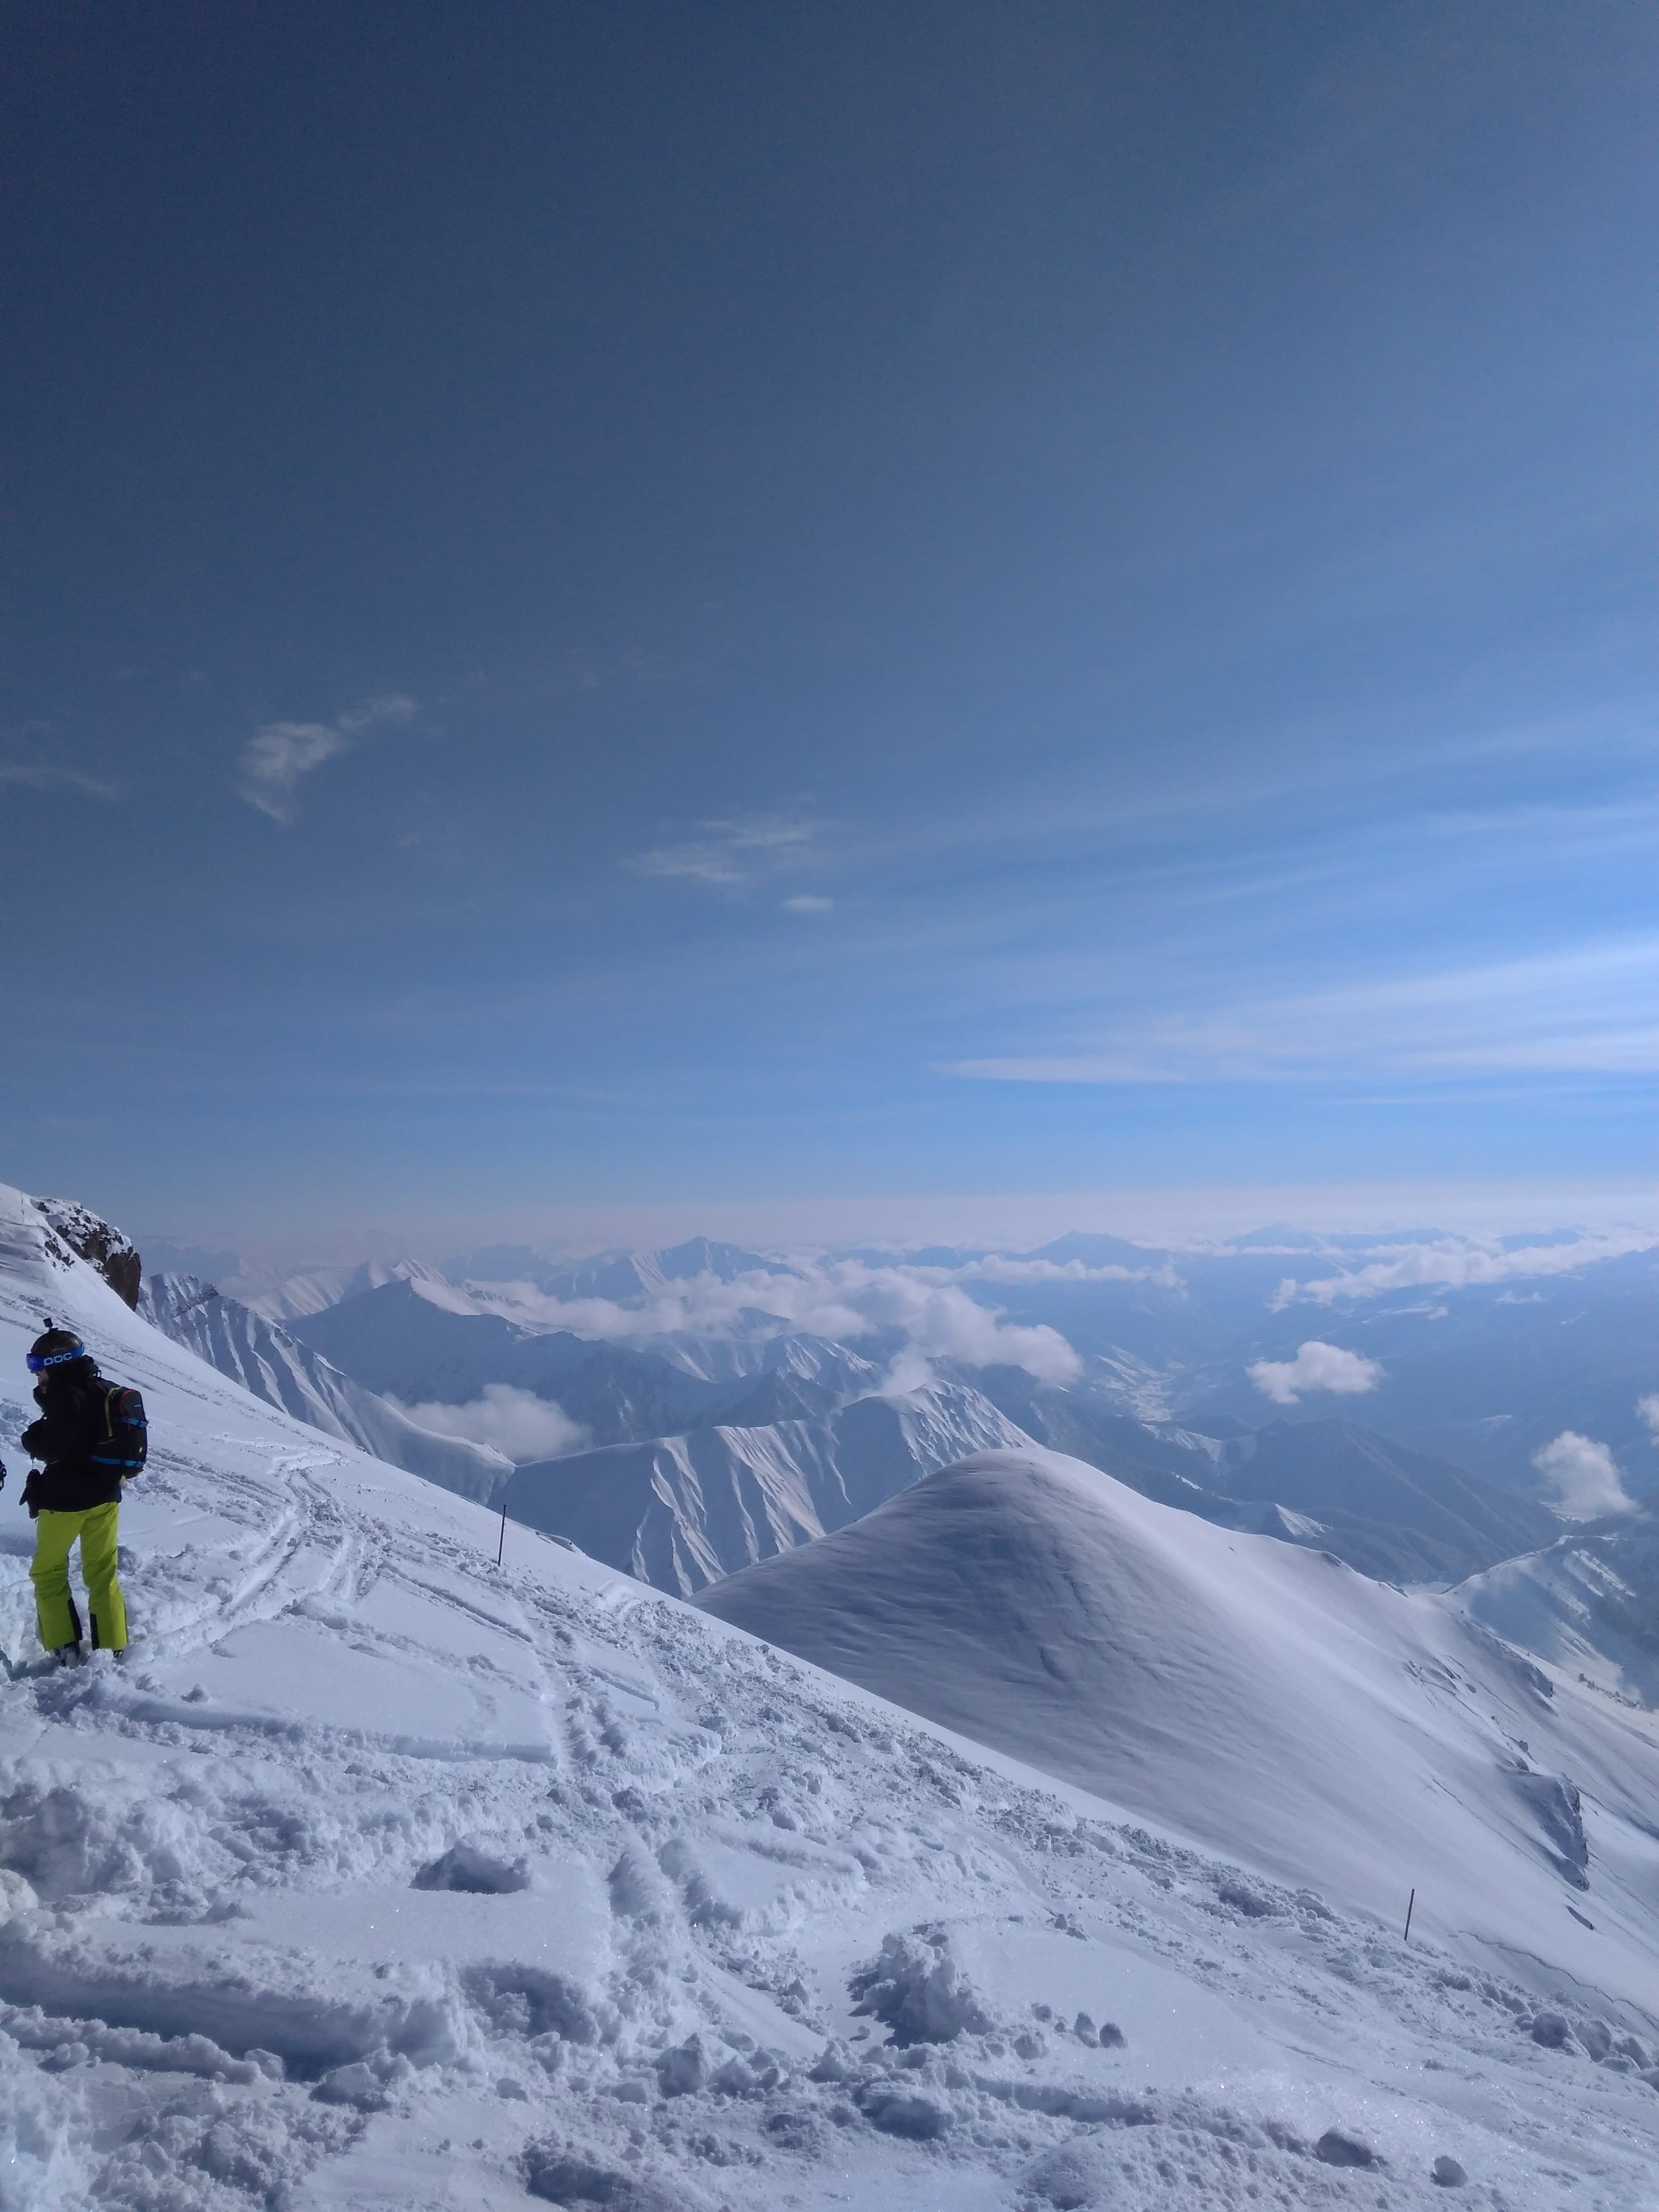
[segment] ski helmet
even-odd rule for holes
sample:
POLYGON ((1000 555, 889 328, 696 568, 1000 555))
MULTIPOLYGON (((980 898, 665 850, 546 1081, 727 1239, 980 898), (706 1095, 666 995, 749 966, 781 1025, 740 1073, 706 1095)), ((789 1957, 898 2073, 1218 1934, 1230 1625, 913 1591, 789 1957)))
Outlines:
POLYGON ((86 1357, 84 1345, 72 1332, 50 1326, 34 1342, 27 1356, 27 1364, 31 1372, 40 1374, 86 1357))

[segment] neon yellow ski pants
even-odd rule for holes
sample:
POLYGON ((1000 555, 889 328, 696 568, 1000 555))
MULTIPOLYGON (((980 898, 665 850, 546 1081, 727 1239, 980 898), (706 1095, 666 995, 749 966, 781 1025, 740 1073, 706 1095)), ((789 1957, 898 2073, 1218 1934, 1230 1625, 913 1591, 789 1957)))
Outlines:
POLYGON ((117 1578, 118 1503, 110 1502, 88 1510, 67 1512, 41 1510, 38 1516, 36 1547, 29 1572, 35 1591, 40 1638, 48 1651, 80 1644, 82 1627, 70 1589, 69 1554, 77 1538, 80 1541, 82 1573, 87 1587, 94 1647, 123 1650, 128 1640, 125 1600, 117 1578))

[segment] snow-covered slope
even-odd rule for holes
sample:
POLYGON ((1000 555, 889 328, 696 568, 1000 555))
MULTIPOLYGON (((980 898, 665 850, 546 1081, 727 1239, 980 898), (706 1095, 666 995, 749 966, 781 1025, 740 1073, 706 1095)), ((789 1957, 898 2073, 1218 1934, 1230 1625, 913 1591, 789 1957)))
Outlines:
POLYGON ((1641 2073, 1659 2051, 1652 2022, 1565 1972, 1559 1948, 1494 1972, 1465 1941, 1418 1944, 1172 1839, 1065 1784, 1049 1784, 548 1541, 509 1529, 502 1569, 483 1510, 293 1422, 156 1334, 80 1262, 56 1267, 21 1198, 0 1190, 0 1423, 8 1455, 23 1413, 21 1353, 45 1307, 79 1327, 107 1368, 143 1388, 154 1419, 152 1466, 122 1510, 136 1642, 126 1669, 28 1672, 27 1525, 8 1487, 0 1522, 0 2207, 21 2212, 519 2212, 529 2202, 630 2212, 1045 2212, 1060 2206, 1203 2212, 1344 2205, 1423 2212, 1437 2155, 1468 2168, 1474 2203, 1541 2212, 1650 2204, 1659 2103, 1641 2073))
POLYGON ((982 1455, 927 1479, 853 1527, 721 1583, 698 1601, 708 1610, 919 1711, 1292 1881, 1310 1881, 1348 1907, 1402 1918, 1411 1887, 1424 1928, 1480 1942, 1492 1959, 1523 1951, 1557 1960, 1589 1983, 1658 2003, 1659 1741, 1654 1721, 1546 1676, 1435 1594, 1401 1594, 1316 1553, 1211 1525, 1156 1504, 1080 1462, 1036 1449, 982 1455))
POLYGON ((1576 1679, 1614 1698, 1659 1707, 1659 1516, 1650 1510, 1564 1537, 1553 1545, 1488 1570, 1458 1586, 1454 1597, 1474 1620, 1576 1679))
POLYGON ((426 1430, 375 1394, 364 1389, 268 1319, 196 1279, 163 1274, 149 1278, 141 1294, 140 1310, 160 1329, 258 1397, 319 1430, 471 1498, 493 1502, 513 1472, 513 1462, 488 1447, 426 1430))
POLYGON ((756 1427, 715 1425, 654 1442, 618 1445, 520 1468, 503 1493, 511 1516, 532 1527, 570 1538, 587 1553, 662 1589, 687 1596, 740 1568, 842 1527, 933 1470, 978 1450, 1021 1447, 1030 1441, 979 1394, 959 1385, 935 1385, 897 1396, 860 1398, 825 1420, 787 1419, 756 1427))

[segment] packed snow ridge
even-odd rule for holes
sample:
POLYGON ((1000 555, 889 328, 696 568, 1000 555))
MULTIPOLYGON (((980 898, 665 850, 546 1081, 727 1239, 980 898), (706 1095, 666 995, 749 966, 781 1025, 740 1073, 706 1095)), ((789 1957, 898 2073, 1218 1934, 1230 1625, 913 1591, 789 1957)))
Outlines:
MULTIPOLYGON (((925 1479, 899 1506, 981 1482, 1026 1531, 987 1626, 986 1705, 942 1726, 555 1542, 510 1528, 502 1565, 488 1513, 261 1401, 133 1313, 19 1194, 0 1190, 0 1419, 9 1457, 26 1413, 21 1353, 48 1310, 150 1405, 152 1465, 123 1507, 124 1571, 137 1633, 128 1666, 39 1671, 27 1595, 28 1523, 8 1503, 1 1559, 0 1806, 0 2205, 13 2212, 604 2206, 617 2211, 1048 2212, 1048 2208, 1425 2207, 1452 2186, 1488 2209, 1650 2206, 1659 2105, 1651 1833, 1634 1816, 1655 1760, 1650 1717, 1508 1656, 1452 1619, 1267 1539, 1210 1529, 1056 1455, 999 1453, 925 1479), (1435 1900, 1449 1834, 1429 1822, 1425 1929, 1403 1943, 1388 1872, 1335 1816, 1364 1724, 1402 1796, 1395 1837, 1413 1838, 1412 1801, 1482 1783, 1457 1834, 1498 1884, 1479 1923, 1435 1900), (1247 1748, 1229 1735, 1273 1721, 1291 1762, 1282 1822, 1264 1772, 1249 1833, 1218 1841, 1208 1772, 1242 1803, 1247 1748), (1080 1692, 1111 1682, 1136 1694, 1115 1757, 1109 1729, 1089 1737, 1085 1782, 1065 1771, 1080 1692), (1011 1638, 1023 1614, 1056 1702, 1029 1698, 1011 1638), (1090 1594, 1107 1529, 1131 1552, 1104 1598, 1090 1594)), ((881 1584, 946 1641, 961 1638, 963 1559, 899 1547, 881 1584)), ((890 1523, 895 1506, 751 1573, 755 1585, 890 1523)))

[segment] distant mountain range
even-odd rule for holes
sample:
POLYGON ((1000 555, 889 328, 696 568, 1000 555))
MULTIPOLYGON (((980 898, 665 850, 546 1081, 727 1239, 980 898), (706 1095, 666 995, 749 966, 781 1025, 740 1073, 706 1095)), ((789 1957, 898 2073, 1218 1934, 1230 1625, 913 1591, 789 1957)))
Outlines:
POLYGON ((144 1280, 138 1310, 166 1335, 191 1350, 259 1398, 323 1432, 481 1503, 494 1501, 513 1472, 511 1462, 486 1447, 428 1430, 328 1363, 276 1324, 195 1278, 161 1274, 144 1280))
POLYGON ((566 1536, 591 1555, 680 1595, 690 1595, 737 1570, 845 1526, 935 1469, 981 1449, 1023 1447, 1030 1442, 981 1395, 957 1384, 943 1384, 896 1396, 865 1395, 819 1419, 782 1419, 761 1426, 711 1425, 677 1437, 609 1448, 520 1468, 503 1493, 509 1514, 532 1527, 566 1536))
POLYGON ((670 1589, 688 1590, 845 1524, 852 1501, 885 1498, 960 1453, 1023 1437, 1087 1462, 1147 1497, 1224 1528, 1261 1530, 1398 1583, 1480 1582, 1470 1603, 1558 1622, 1528 1632, 1565 1636, 1594 1599, 1593 1679, 1647 1685, 1638 1644, 1614 1665, 1598 1642, 1637 1616, 1612 1583, 1640 1575, 1632 1523, 1565 1537, 1537 1459, 1565 1431, 1601 1449, 1632 1499, 1659 1498, 1659 1246, 1574 1231, 1476 1243, 1431 1229, 1332 1237, 1272 1227, 1200 1252, 1079 1232, 1024 1254, 957 1246, 779 1255, 712 1239, 571 1258, 511 1243, 457 1253, 442 1268, 389 1251, 353 1264, 264 1270, 228 1255, 240 1300, 166 1274, 144 1291, 157 1324, 259 1395, 319 1428, 583 1545, 670 1589), (496 1433, 468 1417, 497 1384, 556 1409, 586 1437, 583 1450, 520 1467, 468 1437, 496 1433), (904 1303, 881 1285, 987 1315, 988 1344, 967 1356, 945 1335, 917 1362, 904 1303), (1352 1356, 1352 1391, 1264 1392, 1262 1375, 1292 1368, 1310 1340, 1352 1356), (1052 1332, 1082 1363, 1065 1381, 1000 1354, 1022 1332, 1052 1332), (841 1312, 827 1334, 789 1316, 841 1312))
POLYGON ((1560 1533, 1561 1522, 1544 1506, 1470 1474, 1443 1459, 1401 1445, 1352 1420, 1325 1419, 1294 1424, 1281 1420, 1224 1444, 1215 1486, 1229 1498, 1267 1502, 1316 1518, 1322 1528, 1322 1547, 1377 1578, 1403 1583, 1452 1581, 1481 1565, 1550 1541, 1560 1533))
POLYGON ((1124 1414, 1099 1382, 1073 1388, 1042 1384, 1016 1368, 997 1367, 975 1376, 982 1393, 1034 1440, 1099 1468, 1150 1498, 1183 1508, 1221 1525, 1261 1529, 1334 1553, 1368 1574, 1396 1582, 1450 1581, 1554 1538, 1562 1524, 1547 1508, 1441 1458, 1401 1444, 1355 1421, 1326 1417, 1293 1423, 1279 1418, 1255 1431, 1226 1414, 1212 1419, 1212 1434, 1173 1423, 1156 1428, 1124 1414))
POLYGON ((525 1282, 560 1300, 602 1299, 626 1306, 670 1286, 707 1276, 728 1284, 750 1275, 795 1276, 795 1268, 726 1243, 699 1237, 656 1252, 613 1251, 574 1263, 545 1261, 527 1246, 495 1245, 461 1254, 446 1263, 445 1274, 456 1283, 525 1282))
POLYGON ((566 1330, 536 1330, 500 1315, 475 1311, 458 1291, 439 1304, 442 1293, 428 1281, 392 1282, 292 1322, 295 1335, 368 1388, 407 1401, 466 1403, 477 1399, 487 1383, 500 1382, 552 1400, 603 1443, 679 1432, 730 1394, 730 1385, 712 1384, 656 1355, 589 1340, 566 1330))

